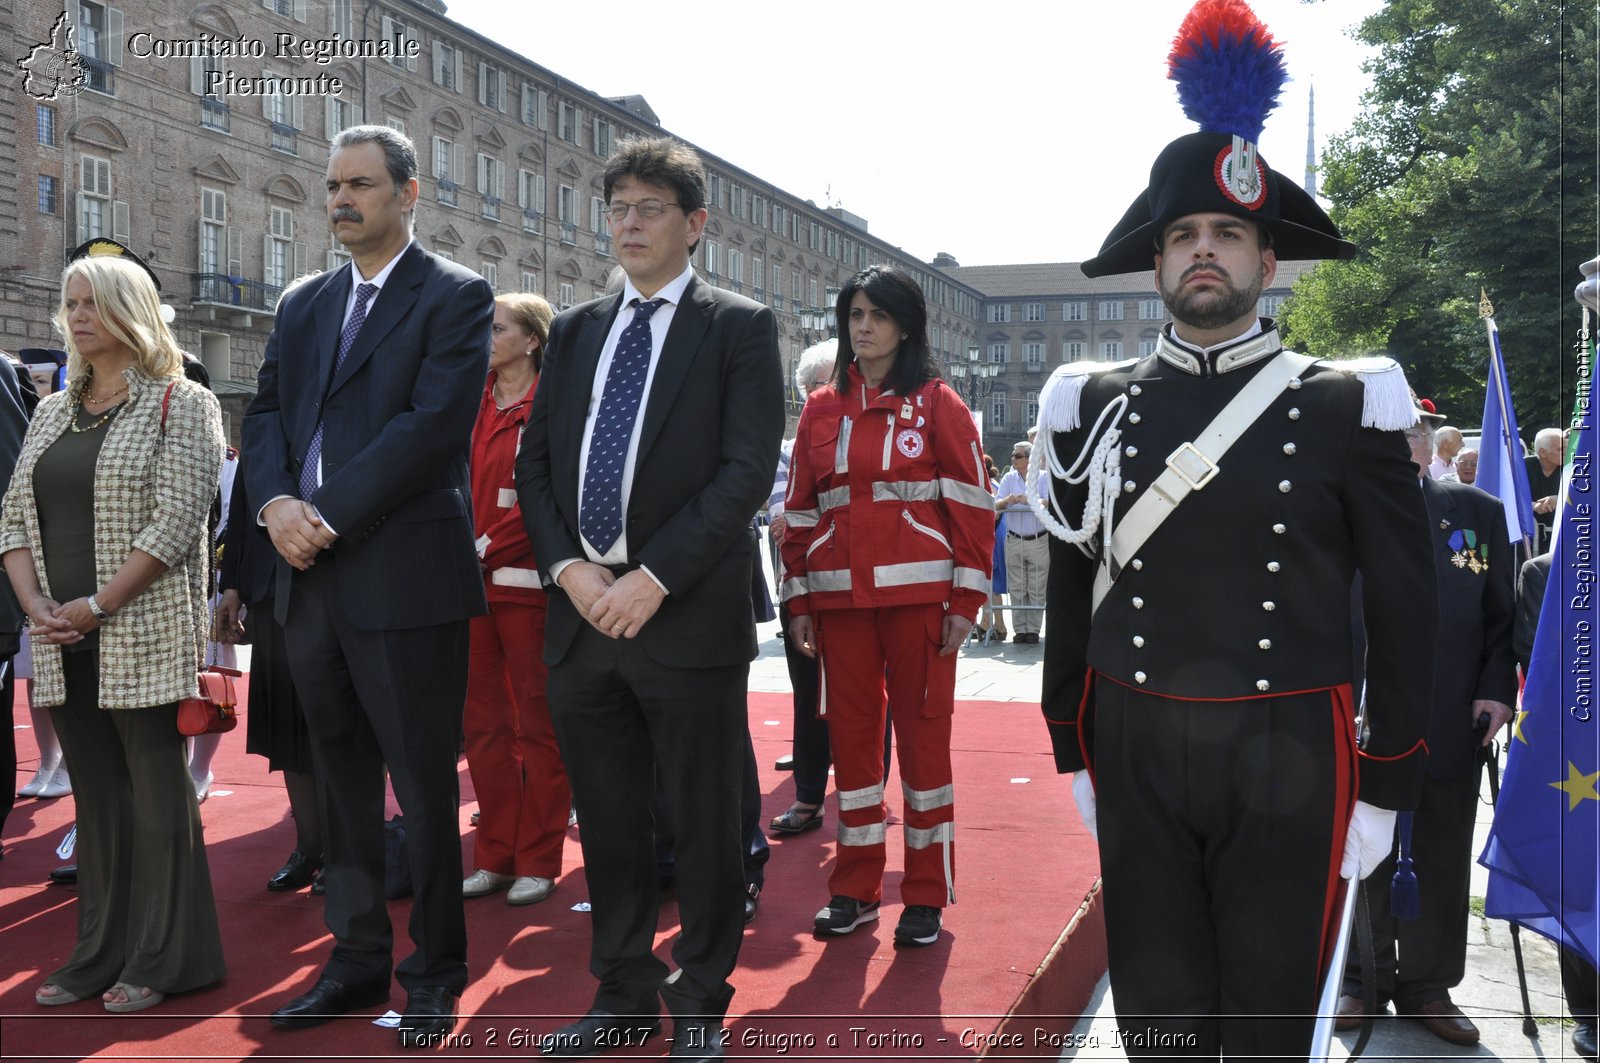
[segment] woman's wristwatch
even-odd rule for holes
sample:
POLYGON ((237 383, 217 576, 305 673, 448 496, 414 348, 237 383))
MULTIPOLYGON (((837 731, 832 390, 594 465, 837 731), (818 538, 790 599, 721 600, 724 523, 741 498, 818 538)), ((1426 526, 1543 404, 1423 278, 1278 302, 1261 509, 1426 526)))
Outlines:
POLYGON ((86 603, 90 611, 99 623, 103 624, 107 622, 111 619, 113 614, 107 611, 99 604, 95 595, 91 594, 86 599, 86 603))

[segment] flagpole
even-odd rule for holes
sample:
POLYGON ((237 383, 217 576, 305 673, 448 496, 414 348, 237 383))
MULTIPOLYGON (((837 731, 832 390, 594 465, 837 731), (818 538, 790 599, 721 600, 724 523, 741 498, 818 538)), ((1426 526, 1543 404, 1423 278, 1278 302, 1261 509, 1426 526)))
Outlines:
MULTIPOLYGON (((1502 410, 1511 410, 1506 387, 1503 354, 1500 349, 1497 326, 1494 320, 1494 309, 1484 288, 1480 288, 1479 314, 1485 323, 1490 349, 1490 370, 1491 382, 1497 391, 1502 410)), ((1502 448, 1509 462, 1526 462, 1520 442, 1513 448, 1509 429, 1510 417, 1502 417, 1500 427, 1502 448)), ((1522 529, 1523 562, 1533 557, 1532 545, 1526 529, 1522 529)))

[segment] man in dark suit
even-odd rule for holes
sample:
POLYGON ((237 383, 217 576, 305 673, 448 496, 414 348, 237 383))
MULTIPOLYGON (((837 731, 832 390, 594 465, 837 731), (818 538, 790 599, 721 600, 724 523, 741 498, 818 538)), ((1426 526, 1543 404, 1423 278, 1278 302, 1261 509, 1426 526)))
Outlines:
POLYGON ((487 608, 472 533, 468 470, 470 434, 485 378, 493 313, 492 291, 479 276, 423 250, 410 236, 418 189, 415 146, 389 127, 360 126, 338 134, 326 172, 327 206, 333 233, 353 255, 352 267, 333 270, 290 291, 281 304, 243 430, 248 496, 263 503, 259 516, 281 558, 275 598, 293 678, 311 734, 327 825, 326 920, 337 944, 315 987, 273 1014, 276 1026, 304 1026, 388 1000, 393 948, 383 889, 385 766, 405 817, 415 898, 409 926, 416 949, 394 972, 408 992, 400 1040, 425 1043, 449 1031, 467 977, 455 765, 466 686, 468 619, 487 608))
MULTIPOLYGON (((1396 921, 1389 886, 1396 867, 1393 853, 1377 867, 1369 895, 1376 961, 1376 995, 1381 1009, 1392 999, 1399 1013, 1414 1017, 1439 1038, 1459 1046, 1477 1043, 1479 1031, 1451 1000, 1449 991, 1464 978, 1473 833, 1485 747, 1511 716, 1517 688, 1513 650, 1513 574, 1516 570, 1501 502, 1480 489, 1427 476, 1439 414, 1420 413, 1421 423, 1406 432, 1428 513, 1441 622, 1434 650, 1434 681, 1422 794, 1411 821, 1410 843, 1420 900, 1420 918, 1396 921)), ((1347 966, 1337 1025, 1346 1029, 1358 1026, 1363 1010, 1361 964, 1353 959, 1347 966)))
POLYGON ((688 261, 706 222, 704 171, 696 153, 671 139, 626 141, 606 164, 604 187, 616 255, 627 275, 623 292, 572 308, 555 319, 516 470, 520 503, 545 575, 562 593, 551 593, 545 647, 552 714, 578 808, 586 871, 594 912, 591 970, 601 982, 590 1013, 543 1040, 545 1054, 576 1057, 639 1044, 659 1028, 660 996, 675 1019, 674 1058, 721 1058, 721 1024, 733 991, 728 982, 742 937, 744 883, 739 813, 748 665, 757 650, 749 593, 754 550, 748 524, 771 484, 784 418, 775 320, 769 309, 698 281, 688 261), (659 902, 650 807, 656 770, 676 820, 680 935, 672 975, 652 954, 659 902))

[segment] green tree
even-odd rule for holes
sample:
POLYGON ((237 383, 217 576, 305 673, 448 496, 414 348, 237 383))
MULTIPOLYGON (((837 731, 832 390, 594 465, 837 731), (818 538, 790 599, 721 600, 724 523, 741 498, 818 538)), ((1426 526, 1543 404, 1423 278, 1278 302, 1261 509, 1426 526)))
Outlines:
POLYGON ((1322 160, 1322 192, 1333 203, 1332 217, 1363 252, 1352 262, 1326 262, 1300 280, 1284 312, 1286 342, 1311 354, 1337 356, 1386 351, 1401 362, 1418 394, 1432 397, 1455 424, 1475 425, 1482 409, 1487 369, 1487 338, 1478 311, 1480 289, 1486 290, 1495 308, 1522 429, 1527 437, 1543 425, 1564 424, 1573 398, 1572 345, 1581 315, 1570 294, 1579 277, 1577 266, 1597 254, 1597 115, 1596 4, 1539 0, 1393 0, 1354 31, 1355 38, 1380 49, 1367 68, 1374 78, 1355 124, 1331 143, 1322 160))

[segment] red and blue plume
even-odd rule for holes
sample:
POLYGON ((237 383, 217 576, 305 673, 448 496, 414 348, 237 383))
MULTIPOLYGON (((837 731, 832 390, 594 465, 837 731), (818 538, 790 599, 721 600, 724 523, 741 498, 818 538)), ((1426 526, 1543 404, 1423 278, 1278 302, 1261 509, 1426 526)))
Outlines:
POLYGON ((1204 131, 1235 135, 1258 143, 1267 117, 1277 104, 1288 77, 1280 46, 1244 0, 1199 0, 1188 13, 1169 54, 1169 77, 1177 83, 1179 99, 1185 114, 1204 131))

